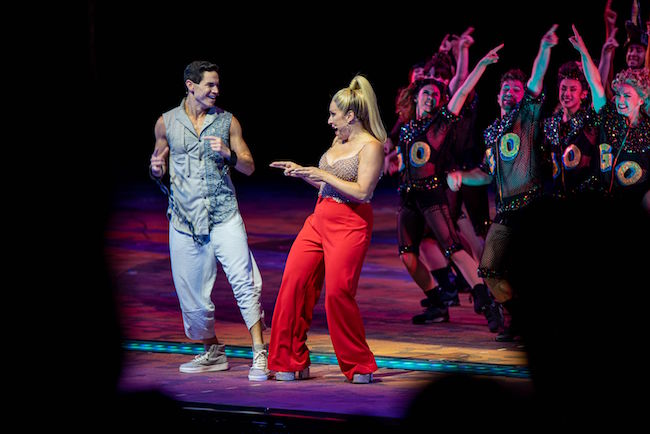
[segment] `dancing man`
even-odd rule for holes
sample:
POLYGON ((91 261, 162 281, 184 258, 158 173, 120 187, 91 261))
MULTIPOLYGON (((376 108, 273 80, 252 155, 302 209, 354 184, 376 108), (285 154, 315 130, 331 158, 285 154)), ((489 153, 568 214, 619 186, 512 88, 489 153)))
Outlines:
POLYGON ((191 339, 202 341, 205 351, 191 361, 180 366, 180 371, 186 373, 227 370, 228 366, 224 344, 220 343, 215 333, 214 306, 211 296, 217 273, 217 263, 220 263, 231 286, 239 308, 251 336, 253 347, 253 363, 249 372, 249 380, 262 381, 268 379, 267 350, 263 340, 264 314, 260 301, 262 282, 259 270, 247 243, 247 236, 230 176, 231 168, 250 176, 254 170, 254 161, 247 145, 243 138, 241 125, 232 114, 216 106, 215 100, 219 94, 219 70, 216 64, 205 61, 194 61, 185 68, 184 77, 187 94, 179 106, 163 114, 155 124, 155 148, 150 161, 150 175, 159 182, 165 174, 169 174, 170 185, 168 210, 170 258, 174 283, 180 303, 186 336, 191 339))

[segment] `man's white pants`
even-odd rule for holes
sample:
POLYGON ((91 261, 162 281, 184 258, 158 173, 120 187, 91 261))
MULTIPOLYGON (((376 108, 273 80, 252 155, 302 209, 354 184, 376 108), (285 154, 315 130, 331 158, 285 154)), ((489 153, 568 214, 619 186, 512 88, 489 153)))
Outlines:
POLYGON ((217 274, 217 262, 220 263, 230 284, 240 311, 248 329, 261 319, 264 329, 264 313, 260 300, 262 285, 261 275, 248 244, 244 223, 238 211, 230 219, 213 227, 209 236, 209 242, 203 245, 197 245, 189 235, 179 232, 170 224, 169 239, 172 275, 181 308, 186 336, 193 340, 203 340, 215 337, 214 320, 215 307, 211 299, 211 294, 217 274))

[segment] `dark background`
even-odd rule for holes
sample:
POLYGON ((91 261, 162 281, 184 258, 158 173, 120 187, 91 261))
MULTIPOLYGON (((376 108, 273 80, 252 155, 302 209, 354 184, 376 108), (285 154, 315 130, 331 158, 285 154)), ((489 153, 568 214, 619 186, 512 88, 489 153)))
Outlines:
MULTIPOLYGON (((469 26, 474 27, 474 44, 470 49, 470 70, 487 51, 503 42, 499 64, 490 66, 477 87, 481 101, 479 127, 484 128, 499 114, 496 99, 500 75, 509 68, 518 67, 530 74, 541 38, 554 22, 560 25, 557 31, 560 42, 553 50, 545 82, 550 107, 557 102, 555 74, 560 63, 580 58, 568 41, 572 23, 576 24, 597 62, 605 33, 603 18, 604 1, 569 1, 550 0, 542 2, 502 1, 480 2, 421 2, 355 3, 307 2, 296 5, 272 4, 259 5, 251 2, 175 2, 155 4, 88 2, 88 60, 95 91, 90 98, 101 106, 99 128, 87 145, 100 141, 109 148, 112 161, 109 170, 120 184, 145 179, 149 156, 153 147, 153 125, 162 113, 178 105, 184 94, 183 69, 191 60, 202 59, 213 61, 221 66, 221 96, 218 104, 235 115, 241 122, 245 138, 253 153, 258 170, 251 180, 277 176, 267 165, 275 159, 292 159, 302 164, 315 165, 334 135, 327 123, 327 110, 332 94, 346 86, 356 73, 363 73, 374 86, 387 131, 395 124, 394 101, 398 88, 406 84, 410 65, 427 59, 435 52, 446 33, 460 34, 469 26)), ((619 40, 622 47, 625 39, 624 20, 629 19, 631 1, 613 1, 613 7, 618 13, 619 40)), ((621 48, 616 57, 616 67, 623 65, 624 56, 621 48)))

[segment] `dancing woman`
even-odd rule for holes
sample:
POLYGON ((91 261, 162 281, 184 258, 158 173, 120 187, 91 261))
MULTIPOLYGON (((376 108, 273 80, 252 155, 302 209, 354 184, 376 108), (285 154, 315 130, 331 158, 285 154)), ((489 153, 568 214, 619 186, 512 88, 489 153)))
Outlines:
POLYGON ((313 213, 308 217, 293 244, 288 256, 273 314, 269 353, 269 368, 274 371, 276 380, 284 381, 309 377, 310 358, 306 341, 314 307, 319 298, 324 282, 326 286, 325 308, 331 340, 341 370, 347 379, 354 383, 370 383, 377 368, 374 356, 367 343, 361 315, 355 298, 363 262, 370 243, 373 219, 370 201, 382 171, 384 157, 383 144, 386 138, 386 132, 381 120, 374 90, 365 77, 355 76, 349 86, 338 91, 330 102, 328 123, 336 133, 330 148, 322 155, 318 167, 304 167, 290 161, 274 161, 270 166, 283 169, 285 175, 300 178, 319 189, 318 200, 313 213))
POLYGON ((580 54, 585 76, 592 92, 593 108, 597 115, 600 128, 599 143, 600 165, 598 174, 602 190, 608 195, 618 200, 621 205, 628 207, 633 212, 637 212, 640 207, 650 214, 650 119, 647 114, 650 94, 650 77, 647 69, 643 68, 639 69, 629 68, 618 73, 612 84, 615 97, 614 101, 608 101, 597 69, 577 29, 573 26, 574 36, 568 39, 580 54))
POLYGON ((448 136, 468 96, 474 88, 487 66, 498 61, 497 53, 503 45, 492 50, 480 61, 448 102, 444 104, 445 86, 434 79, 419 80, 409 87, 410 99, 408 105, 410 121, 402 127, 399 144, 403 165, 400 171, 400 208, 398 216, 398 237, 400 258, 413 278, 423 291, 429 301, 424 312, 413 317, 413 324, 444 322, 449 320, 448 306, 441 299, 442 291, 440 286, 426 287, 431 278, 427 269, 421 260, 418 250, 426 227, 430 230, 447 258, 455 264, 471 287, 476 298, 480 300, 480 310, 486 315, 490 328, 495 331, 499 328, 501 320, 500 310, 490 301, 487 288, 477 274, 477 263, 468 252, 463 249, 450 213, 444 182, 444 172, 450 169, 450 149, 448 136))

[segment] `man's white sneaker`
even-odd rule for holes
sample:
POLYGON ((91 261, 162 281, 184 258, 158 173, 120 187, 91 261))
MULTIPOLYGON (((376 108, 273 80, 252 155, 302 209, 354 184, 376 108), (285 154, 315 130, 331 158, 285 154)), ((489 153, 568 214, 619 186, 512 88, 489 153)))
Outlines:
POLYGON ((225 352, 225 344, 213 344, 207 351, 197 356, 191 361, 180 365, 179 370, 184 373, 196 373, 227 370, 229 367, 225 352))

